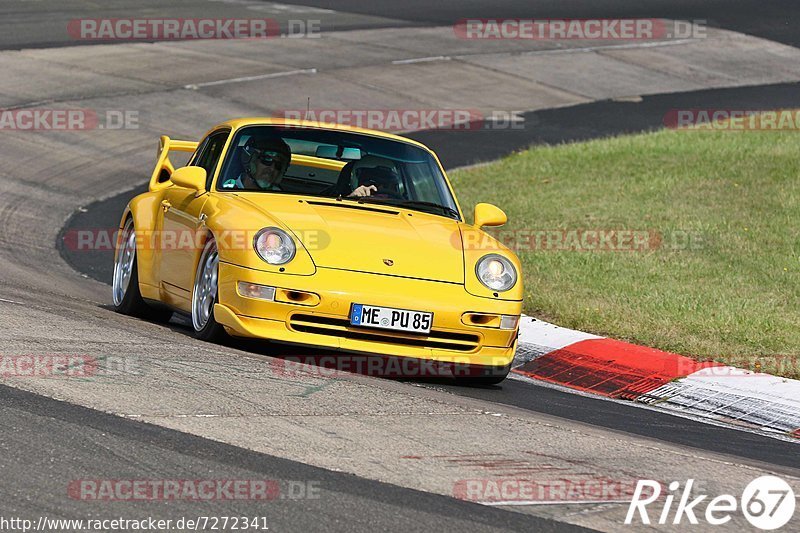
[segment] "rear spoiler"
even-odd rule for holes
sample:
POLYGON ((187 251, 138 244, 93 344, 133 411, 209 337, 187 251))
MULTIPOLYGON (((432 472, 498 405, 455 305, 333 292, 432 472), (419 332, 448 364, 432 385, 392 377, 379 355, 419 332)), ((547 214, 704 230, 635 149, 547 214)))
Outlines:
POLYGON ((156 191, 168 187, 172 184, 169 180, 172 173, 175 169, 169 158, 170 151, 189 152, 194 152, 200 143, 193 141, 174 140, 165 135, 160 137, 157 155, 157 161, 149 182, 149 191, 156 191))

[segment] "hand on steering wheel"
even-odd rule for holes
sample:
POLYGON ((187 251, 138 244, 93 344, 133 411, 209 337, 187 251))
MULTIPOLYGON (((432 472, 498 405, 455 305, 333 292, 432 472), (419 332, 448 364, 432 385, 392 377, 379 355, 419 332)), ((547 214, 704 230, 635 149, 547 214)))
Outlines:
POLYGON ((352 193, 348 196, 365 197, 370 196, 374 193, 377 193, 378 189, 376 185, 361 185, 351 192, 352 193))

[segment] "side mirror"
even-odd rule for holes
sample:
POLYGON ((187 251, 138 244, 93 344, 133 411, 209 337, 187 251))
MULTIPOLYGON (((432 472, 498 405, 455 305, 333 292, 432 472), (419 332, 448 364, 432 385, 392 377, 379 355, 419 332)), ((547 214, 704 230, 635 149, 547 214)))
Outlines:
POLYGON ((474 213, 474 226, 478 228, 485 226, 503 226, 507 221, 507 216, 501 209, 491 204, 485 203, 480 203, 475 206, 474 213))
POLYGON ((172 174, 170 178, 173 184, 182 187, 200 192, 205 192, 207 173, 205 169, 195 166, 186 166, 175 170, 172 174))

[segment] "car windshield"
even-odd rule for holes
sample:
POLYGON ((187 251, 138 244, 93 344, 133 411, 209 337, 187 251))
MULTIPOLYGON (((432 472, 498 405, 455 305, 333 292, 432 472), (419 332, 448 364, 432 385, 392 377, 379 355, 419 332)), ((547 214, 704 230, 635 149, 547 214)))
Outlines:
POLYGON ((217 183, 217 191, 243 191, 276 194, 293 194, 332 198, 367 203, 387 204, 459 219, 457 207, 446 181, 435 159, 428 151, 410 143, 374 136, 343 131, 292 126, 252 126, 242 128, 233 140, 217 183))

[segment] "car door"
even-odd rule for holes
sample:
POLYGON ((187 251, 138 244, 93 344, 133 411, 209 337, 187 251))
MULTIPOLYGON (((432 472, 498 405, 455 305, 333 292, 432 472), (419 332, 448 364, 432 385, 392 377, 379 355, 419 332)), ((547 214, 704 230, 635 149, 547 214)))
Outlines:
MULTIPOLYGON (((196 264, 202 251, 202 244, 199 240, 204 223, 202 209, 209 196, 208 192, 198 195, 196 191, 174 185, 166 190, 161 209, 162 223, 162 244, 160 269, 164 301, 189 312, 196 264)), ((213 131, 201 145, 197 154, 190 160, 190 164, 204 168, 207 173, 206 191, 208 190, 231 130, 213 131)))

